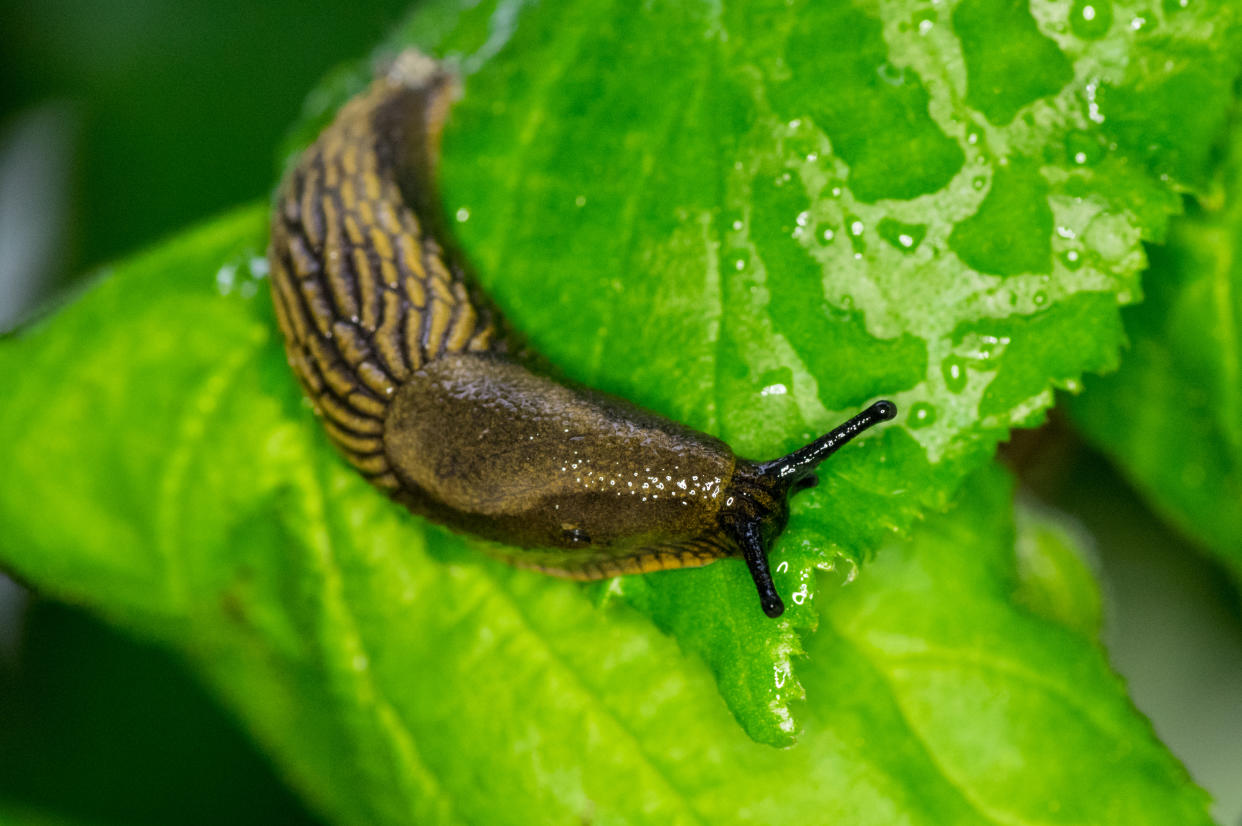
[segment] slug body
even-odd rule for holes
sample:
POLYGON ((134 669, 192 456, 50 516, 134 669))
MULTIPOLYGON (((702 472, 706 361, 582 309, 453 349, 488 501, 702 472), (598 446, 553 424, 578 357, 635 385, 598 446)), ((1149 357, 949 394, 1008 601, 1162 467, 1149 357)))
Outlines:
POLYGON ((500 555, 515 564, 578 580, 706 564, 722 557, 742 555, 755 579, 764 612, 777 617, 784 609, 767 569, 767 548, 788 520, 788 493, 815 483, 813 467, 856 434, 896 413, 891 402, 878 402, 850 421, 791 455, 764 464, 738 458, 725 443, 610 396, 557 379, 506 325, 499 311, 477 287, 445 232, 434 178, 440 127, 455 89, 452 75, 424 55, 407 51, 365 92, 349 102, 288 175, 276 199, 269 252, 273 298, 290 363, 333 442, 360 473, 412 511, 454 528, 506 544, 500 555))

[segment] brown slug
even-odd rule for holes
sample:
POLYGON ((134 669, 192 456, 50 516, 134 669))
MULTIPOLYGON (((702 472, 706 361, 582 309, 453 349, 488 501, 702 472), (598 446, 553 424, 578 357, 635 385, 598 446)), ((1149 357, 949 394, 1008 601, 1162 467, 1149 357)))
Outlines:
POLYGON ((721 557, 742 555, 757 586, 764 612, 775 618, 785 610, 769 573, 766 551, 788 521, 788 494, 815 484, 814 467, 853 437, 897 412, 891 401, 879 401, 828 434, 780 459, 759 463, 737 457, 725 443, 608 395, 560 380, 523 344, 475 282, 447 238, 434 179, 441 127, 455 89, 453 74, 427 56, 406 51, 364 92, 347 103, 287 176, 275 200, 269 253, 273 299, 289 362, 333 442, 361 474, 409 509, 452 528, 510 545, 500 553, 513 564, 576 580, 707 564, 721 557))

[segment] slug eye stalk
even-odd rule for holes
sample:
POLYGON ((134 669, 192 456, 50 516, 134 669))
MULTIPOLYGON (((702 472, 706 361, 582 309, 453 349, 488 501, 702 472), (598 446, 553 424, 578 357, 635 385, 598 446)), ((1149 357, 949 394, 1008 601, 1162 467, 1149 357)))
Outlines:
POLYGON ((783 457, 760 465, 759 470, 761 474, 783 482, 789 487, 808 477, 820 463, 854 438, 880 422, 893 419, 897 412, 896 405, 887 399, 876 402, 843 424, 805 446, 783 457))
POLYGON ((734 486, 736 505, 721 521, 738 544, 758 591, 762 608, 769 617, 778 617, 784 612, 784 605, 773 583, 767 557, 772 540, 783 530, 788 517, 788 496, 817 483, 813 474, 818 465, 854 438, 877 424, 895 418, 897 411, 896 405, 887 399, 876 402, 846 422, 812 442, 778 459, 762 463, 750 463, 741 472, 734 486))

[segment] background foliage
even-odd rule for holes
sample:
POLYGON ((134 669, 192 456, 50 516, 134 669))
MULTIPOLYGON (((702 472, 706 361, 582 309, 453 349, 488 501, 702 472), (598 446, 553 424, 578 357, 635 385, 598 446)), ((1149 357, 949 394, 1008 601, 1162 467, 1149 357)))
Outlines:
MULTIPOLYGON (((757 458, 785 452, 880 393, 897 399, 903 419, 832 461, 819 488, 801 498, 778 556, 778 583, 793 609, 777 623, 760 614, 740 563, 627 579, 589 590, 509 569, 391 507, 347 470, 325 445, 284 366, 263 281, 264 207, 244 208, 115 267, 79 301, 0 348, 12 394, 0 410, 0 433, 20 433, 0 471, 0 560, 26 581, 179 650, 236 711, 316 809, 341 822, 769 821, 828 811, 841 822, 1208 822, 1204 798, 1130 705, 1097 645, 1103 604, 1077 534, 1053 511, 1013 503, 1011 480, 990 458, 1011 427, 1038 424, 1057 387, 1078 388, 1082 373, 1115 367, 1123 339, 1120 306, 1138 301, 1145 241, 1161 241, 1184 190, 1204 194, 1208 209, 1181 225, 1154 271, 1167 300, 1128 319, 1140 357, 1074 407, 1075 418, 1141 481, 1159 477, 1186 454, 1127 450, 1127 444, 1176 444, 1178 382, 1192 374, 1204 460, 1166 490, 1148 481, 1159 508, 1202 528, 1197 536, 1230 559, 1237 473, 1236 282, 1230 253, 1234 211, 1213 149, 1223 135, 1240 58, 1237 14, 1227 2, 1143 8, 964 0, 946 9, 914 2, 613 6, 509 2, 424 4, 378 53, 413 43, 456 59, 465 83, 445 141, 446 205, 483 279, 520 327, 572 375, 712 432, 757 458), (1132 429, 1103 426, 1138 403, 1132 429), (1206 326, 1212 348, 1183 344, 1206 326)), ((290 145, 295 149, 370 72, 363 64, 337 73, 312 98, 290 145)))

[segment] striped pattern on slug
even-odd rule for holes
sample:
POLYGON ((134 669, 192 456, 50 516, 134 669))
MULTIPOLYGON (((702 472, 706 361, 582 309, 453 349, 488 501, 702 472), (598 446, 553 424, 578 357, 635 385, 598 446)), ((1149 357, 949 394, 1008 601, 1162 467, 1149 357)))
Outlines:
POLYGON ((813 471, 821 461, 859 433, 896 414, 891 402, 880 401, 824 436, 785 457, 764 464, 740 458, 724 443, 619 399, 554 378, 536 354, 524 348, 489 299, 479 291, 446 239, 434 177, 440 127, 454 88, 451 76, 426 56, 407 51, 365 92, 347 104, 298 162, 276 196, 269 251, 273 299, 290 364, 332 441, 360 473, 416 514, 507 546, 492 552, 514 564, 578 580, 706 564, 726 555, 744 557, 769 617, 784 611, 766 563, 768 549, 788 519, 788 495, 814 483, 813 471))
POLYGON ((391 491, 400 487, 382 448, 383 421, 393 393, 413 372, 444 353, 495 351, 502 354, 514 348, 495 307, 475 289, 436 236, 435 211, 418 214, 407 203, 403 188, 415 194, 408 202, 422 205, 433 199, 432 156, 417 157, 427 134, 433 143, 453 88, 452 81, 432 60, 407 52, 365 94, 350 101, 293 169, 279 195, 273 221, 269 254, 275 307, 290 363, 328 433, 345 457, 374 484, 391 491))

